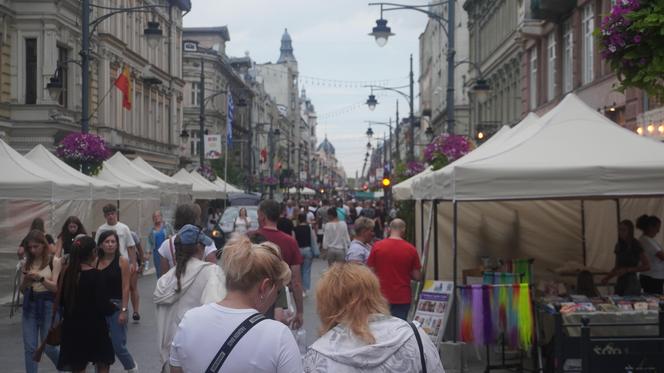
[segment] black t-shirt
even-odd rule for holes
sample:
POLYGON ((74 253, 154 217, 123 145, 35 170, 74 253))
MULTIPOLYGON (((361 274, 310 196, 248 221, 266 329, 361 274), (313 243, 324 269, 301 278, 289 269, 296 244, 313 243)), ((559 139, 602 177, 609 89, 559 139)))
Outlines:
POLYGON ((619 268, 634 267, 638 266, 640 260, 640 256, 643 251, 643 248, 638 240, 634 239, 629 247, 625 242, 621 241, 618 242, 615 247, 615 257, 616 255, 615 265, 619 268))
POLYGON ((296 239, 300 248, 307 247, 311 247, 311 230, 309 225, 299 225, 294 228, 296 239))
POLYGON ((291 220, 283 217, 281 217, 277 222, 277 229, 285 233, 290 236, 293 232, 294 228, 293 224, 291 220))

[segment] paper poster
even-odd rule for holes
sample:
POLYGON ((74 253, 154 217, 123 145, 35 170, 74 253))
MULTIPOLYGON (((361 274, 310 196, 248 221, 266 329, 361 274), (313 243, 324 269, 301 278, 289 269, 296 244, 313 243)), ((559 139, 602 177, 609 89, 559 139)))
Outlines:
POLYGON ((453 290, 454 286, 452 281, 439 281, 427 280, 420 294, 413 321, 417 321, 430 337, 434 343, 439 343, 442 339, 450 313, 454 291, 453 290))
POLYGON ((205 159, 219 159, 221 156, 222 147, 221 140, 221 135, 205 135, 205 159))

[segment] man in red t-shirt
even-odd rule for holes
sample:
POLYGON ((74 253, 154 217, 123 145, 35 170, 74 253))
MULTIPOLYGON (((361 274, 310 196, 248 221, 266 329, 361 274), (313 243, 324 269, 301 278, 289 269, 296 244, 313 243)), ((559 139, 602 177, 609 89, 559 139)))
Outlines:
POLYGON ((367 265, 373 269, 379 280, 382 292, 390 305, 391 315, 406 320, 410 308, 411 296, 411 280, 420 281, 422 276, 420 259, 415 247, 403 239, 406 228, 405 222, 400 219, 394 219, 390 224, 390 238, 379 241, 374 245, 368 258, 367 265))
POLYGON ((298 244, 294 238, 282 232, 277 229, 277 222, 279 218, 281 209, 279 203, 273 200, 263 200, 258 207, 258 217, 259 229, 248 233, 249 236, 260 235, 268 241, 277 245, 280 249, 283 260, 291 267, 291 281, 290 285, 296 306, 296 314, 292 324, 293 329, 298 329, 302 326, 303 318, 303 293, 300 270, 303 260, 298 244))

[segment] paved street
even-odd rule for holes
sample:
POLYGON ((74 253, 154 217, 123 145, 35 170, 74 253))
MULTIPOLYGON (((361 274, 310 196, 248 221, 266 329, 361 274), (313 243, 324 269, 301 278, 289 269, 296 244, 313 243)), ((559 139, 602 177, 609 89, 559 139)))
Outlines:
MULTIPOLYGON (((154 275, 151 271, 139 280, 139 284, 141 295, 141 314, 142 318, 140 324, 130 324, 128 338, 129 349, 138 363, 141 372, 159 372, 159 358, 155 338, 157 328, 154 316, 154 306, 151 300, 156 280, 154 275)), ((24 372, 23 345, 20 314, 9 320, 9 307, 3 307, 0 311, 0 360, 3 365, 0 371, 4 373, 19 373, 24 372)), ((315 298, 313 294, 305 299, 305 326, 307 333, 307 344, 310 345, 316 339, 319 323, 315 308, 315 298)), ((312 270, 312 282, 316 283, 320 274, 327 266, 325 261, 319 259, 314 262, 312 270)), ((42 372, 56 372, 49 359, 44 355, 40 367, 42 372)), ((112 367, 110 372, 124 372, 118 361, 112 367)), ((87 371, 92 372, 93 370, 90 366, 87 371)))

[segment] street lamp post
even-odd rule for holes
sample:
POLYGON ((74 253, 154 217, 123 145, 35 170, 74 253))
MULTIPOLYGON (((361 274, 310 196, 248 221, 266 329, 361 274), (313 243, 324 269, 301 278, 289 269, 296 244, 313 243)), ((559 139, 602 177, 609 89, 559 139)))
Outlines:
MULTIPOLYGON (((375 85, 369 85, 365 87, 371 88, 371 93, 366 102, 369 109, 373 111, 378 103, 377 99, 373 93, 374 91, 383 90, 391 91, 399 94, 405 98, 408 102, 410 111, 409 116, 409 121, 410 125, 408 131, 408 133, 411 139, 411 146, 409 146, 408 151, 407 160, 414 160, 414 146, 412 145, 414 142, 414 128, 415 124, 414 115, 414 83, 413 62, 412 53, 410 56, 410 64, 409 85, 397 87, 387 87, 375 85), (405 88, 409 88, 409 95, 399 90, 405 88)), ((395 132, 399 132, 399 124, 397 119, 396 128, 395 132)), ((397 116, 398 118, 398 103, 397 105, 397 116)))
MULTIPOLYGON (((392 126, 391 117, 388 122, 364 121, 367 123, 371 126, 372 125, 380 125, 388 127, 389 131, 389 149, 386 145, 385 150, 386 154, 390 153, 389 154, 389 158, 391 162, 392 158, 392 144, 393 138, 392 133, 393 129, 392 126)), ((373 135, 373 131, 370 126, 366 133, 370 139, 373 135)), ((386 155, 385 161, 387 165, 388 159, 386 155)))
POLYGON ((447 74, 446 106, 447 126, 448 133, 453 134, 455 125, 454 112, 454 67, 455 45, 455 0, 448 0, 447 2, 443 2, 421 5, 408 5, 384 2, 376 3, 369 3, 370 6, 380 6, 381 11, 381 15, 380 19, 376 21, 376 25, 370 34, 375 37, 377 44, 381 47, 387 43, 389 37, 394 35, 389 27, 387 27, 387 20, 383 19, 383 12, 404 9, 417 11, 425 14, 438 22, 447 36, 448 41, 447 58, 448 69, 447 74), (448 8, 448 15, 447 19, 435 13, 428 10, 430 7, 447 4, 448 8))

